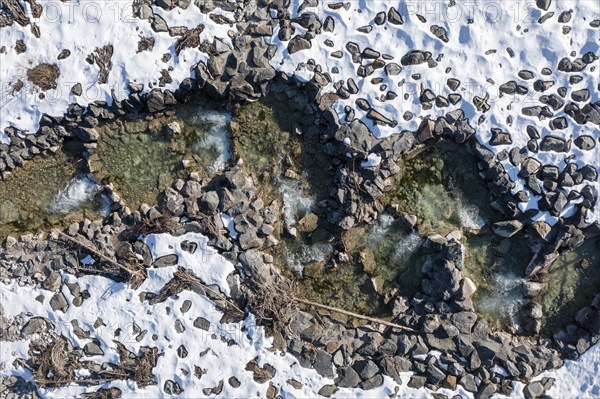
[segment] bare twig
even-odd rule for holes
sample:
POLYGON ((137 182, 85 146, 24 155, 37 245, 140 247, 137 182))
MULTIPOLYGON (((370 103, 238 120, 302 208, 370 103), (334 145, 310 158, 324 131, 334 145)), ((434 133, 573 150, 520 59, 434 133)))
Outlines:
POLYGON ((59 236, 63 239, 77 245, 93 254, 103 261, 108 263, 118 268, 124 272, 129 276, 129 281, 132 287, 135 288, 139 287, 146 278, 146 272, 144 267, 138 262, 132 259, 128 267, 120 264, 104 255, 94 248, 89 245, 82 242, 59 231, 59 236))
POLYGON ((365 320, 404 331, 416 333, 417 331, 408 327, 393 323, 383 320, 371 317, 348 311, 339 308, 333 307, 304 299, 303 298, 293 297, 293 300, 303 304, 319 308, 338 313, 342 314, 356 318, 365 320))

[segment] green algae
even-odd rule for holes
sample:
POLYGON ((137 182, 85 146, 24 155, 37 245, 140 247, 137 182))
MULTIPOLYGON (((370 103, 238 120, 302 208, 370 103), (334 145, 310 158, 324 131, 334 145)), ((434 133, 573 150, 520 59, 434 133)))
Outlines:
POLYGON ((224 165, 228 158, 227 139, 215 139, 215 136, 224 134, 216 124, 226 122, 216 120, 215 112, 207 114, 198 106, 189 105, 179 108, 176 115, 147 121, 126 122, 121 125, 110 125, 102 128, 97 150, 90 162, 93 166, 93 170, 103 184, 112 184, 113 188, 128 206, 135 209, 144 203, 153 204, 157 202, 158 195, 179 178, 183 178, 193 170, 205 176, 213 174, 219 169, 215 163, 224 165), (173 121, 181 126, 181 133, 173 136, 165 132, 165 126, 173 121))
POLYGON ((477 232, 466 234, 465 250, 464 275, 472 279, 477 284, 477 290, 472 299, 476 310, 480 315, 487 319, 490 325, 498 329, 512 330, 516 322, 513 318, 524 302, 521 289, 525 269, 532 256, 530 249, 522 234, 518 234, 508 239, 495 235, 488 226, 477 232))
POLYGON ((461 145, 445 141, 441 141, 426 148, 412 158, 404 161, 401 167, 401 172, 391 189, 384 196, 382 203, 396 204, 400 213, 418 216, 417 228, 421 234, 426 235, 435 233, 444 235, 450 232, 464 227, 479 228, 484 224, 484 220, 494 219, 494 215, 487 205, 489 201, 489 194, 477 168, 477 160, 461 145))
POLYGON ((47 230, 54 227, 65 227, 73 221, 98 214, 94 211, 97 207, 93 200, 82 201, 82 203, 67 212, 51 206, 60 194, 77 175, 81 174, 80 163, 81 159, 69 153, 69 144, 52 156, 41 156, 27 162, 21 167, 13 171, 11 175, 6 180, 0 181, 0 237, 4 237, 10 234, 18 234, 40 230, 47 230))
POLYGON ((595 237, 585 241, 581 246, 560 256, 548 269, 543 279, 547 284, 547 289, 539 299, 544 312, 544 321, 541 333, 551 336, 553 331, 569 323, 574 322, 575 316, 582 307, 590 305, 595 296, 600 290, 600 237, 595 237))

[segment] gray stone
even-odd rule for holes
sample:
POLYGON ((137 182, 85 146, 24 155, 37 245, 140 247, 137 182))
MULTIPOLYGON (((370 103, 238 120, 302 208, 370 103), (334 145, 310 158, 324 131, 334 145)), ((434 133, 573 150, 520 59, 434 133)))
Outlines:
POLYGON ((317 353, 315 360, 314 367, 317 372, 323 377, 328 378, 333 378, 334 376, 333 364, 332 359, 332 355, 321 349, 317 353))
POLYGON ((408 387, 412 388, 419 389, 423 388, 426 382, 426 377, 423 376, 413 375, 407 384, 408 387))
POLYGON ((215 213, 218 209, 220 201, 218 193, 215 191, 209 191, 202 194, 199 201, 200 208, 204 213, 211 214, 215 213))
POLYGON ((561 117, 553 119, 550 122, 550 128, 553 130, 563 130, 567 128, 568 127, 568 123, 565 117, 561 117))
POLYGON ((289 54, 293 54, 297 52, 312 48, 311 42, 304 37, 302 36, 297 35, 290 40, 288 44, 288 50, 289 54))
POLYGON ((153 113, 155 112, 159 112, 165 109, 165 98, 164 94, 161 90, 157 89, 153 89, 152 91, 147 94, 146 99, 147 107, 149 112, 153 113))
POLYGON ((73 134, 74 133, 76 137, 85 142, 93 142, 98 140, 99 139, 99 135, 97 131, 96 130, 92 128, 79 127, 75 129, 74 128, 73 134))
POLYGON ((369 360, 363 360, 354 363, 353 367, 363 380, 367 380, 369 379, 379 372, 379 368, 373 361, 369 360))
POLYGON ((534 77, 534 73, 528 70, 522 70, 518 72, 518 76, 522 79, 527 80, 533 79, 534 77))
POLYGON ((194 327, 205 331, 209 331, 211 325, 210 321, 203 317, 198 317, 194 320, 193 325, 194 327))
POLYGON ((506 221, 496 222, 492 227, 493 232, 500 236, 505 238, 509 238, 518 232, 523 228, 523 223, 517 220, 510 220, 506 221))
POLYGON ((363 382, 360 386, 361 389, 366 390, 370 390, 378 387, 382 385, 383 385, 384 381, 382 374, 378 374, 363 382))
POLYGON ((442 26, 436 25, 432 25, 430 28, 430 32, 435 36, 442 41, 446 43, 448 43, 448 39, 446 30, 442 26))
POLYGON ((390 7, 389 11, 388 9, 387 19, 390 24, 397 25, 401 25, 405 22, 404 21, 402 16, 395 7, 390 7))
POLYGON ((593 149, 596 145, 596 143, 593 137, 589 135, 580 135, 574 140, 574 144, 580 149, 585 151, 593 149))
POLYGON ((433 365, 429 365, 427 368, 427 381, 432 384, 435 385, 439 385, 446 377, 446 376, 443 371, 442 371, 437 367, 433 365))
POLYGON ((329 16, 324 20, 323 30, 327 32, 334 32, 335 27, 335 23, 334 19, 330 16, 329 16))
POLYGON ((429 59, 430 55, 426 53, 419 50, 413 50, 406 54, 401 58, 401 65, 405 66, 412 65, 416 65, 424 63, 429 59))
POLYGON ((459 383, 468 391, 473 393, 478 391, 478 387, 475 378, 472 374, 467 374, 463 377, 462 377, 459 383))
POLYGON ((157 258, 153 264, 153 266, 157 268, 177 265, 179 258, 178 260, 178 255, 174 254, 170 254, 157 258))
POLYGON ((48 276, 44 282, 43 287, 49 291, 58 292, 61 286, 62 282, 61 276, 58 272, 54 271, 52 271, 48 276))
POLYGON ((357 386, 361 381, 359 374, 351 367, 350 366, 341 368, 338 369, 338 375, 334 383, 339 387, 343 387, 352 388, 357 386))
POLYGON ((324 397, 330 397, 338 391, 338 387, 337 386, 332 384, 327 384, 329 385, 325 385, 319 389, 318 394, 324 397))
POLYGON ((536 381, 529 384, 527 384, 523 390, 523 395, 524 395, 526 399, 536 399, 540 397, 544 394, 545 391, 543 386, 541 382, 537 381, 536 381))
POLYGON ((68 307, 69 305, 63 293, 61 292, 57 292, 59 293, 54 294, 50 300, 50 305, 54 312, 60 310, 64 312, 68 307))
POLYGON ((86 355, 89 356, 103 355, 104 353, 103 351, 96 342, 89 342, 84 346, 83 350, 86 355))
POLYGON ((258 237, 255 229, 249 229, 245 232, 239 235, 239 241, 240 247, 244 250, 252 249, 261 247, 264 241, 258 237))
POLYGON ((555 152, 567 152, 570 147, 566 140, 556 136, 549 135, 544 137, 541 142, 540 147, 540 151, 555 152))
POLYGON ((378 25, 383 25, 386 21, 386 13, 384 12, 378 12, 375 17, 374 20, 375 24, 378 25))
POLYGON ((160 15, 154 14, 153 14, 151 22, 151 28, 156 32, 168 32, 168 26, 166 22, 160 15))

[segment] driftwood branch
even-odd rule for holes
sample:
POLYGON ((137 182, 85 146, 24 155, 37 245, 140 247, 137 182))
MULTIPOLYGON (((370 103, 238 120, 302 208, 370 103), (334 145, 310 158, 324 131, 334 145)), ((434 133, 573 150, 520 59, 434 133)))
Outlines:
POLYGON ((133 288, 138 288, 146 278, 146 271, 142 265, 134 265, 133 263, 128 267, 121 264, 101 253, 96 249, 91 246, 61 232, 59 232, 59 237, 84 249, 96 256, 102 261, 107 263, 123 271, 129 278, 129 282, 133 288))
POLYGON ((315 302, 307 300, 302 298, 294 297, 293 300, 303 304, 338 313, 353 317, 359 319, 367 320, 368 321, 386 326, 404 331, 416 333, 417 331, 408 327, 386 321, 352 312, 342 309, 325 305, 315 302))

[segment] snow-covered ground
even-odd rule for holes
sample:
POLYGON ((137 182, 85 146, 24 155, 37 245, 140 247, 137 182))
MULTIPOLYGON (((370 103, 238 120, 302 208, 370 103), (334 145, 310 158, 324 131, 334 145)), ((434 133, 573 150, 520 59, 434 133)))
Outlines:
MULTIPOLYGON (((579 73, 583 80, 570 85, 569 75, 555 71, 560 59, 599 51, 599 29, 589 27, 589 22, 600 17, 597 1, 553 1, 548 11, 555 14, 541 25, 537 20, 545 13, 529 1, 504 1, 458 2, 450 7, 444 2, 380 1, 348 1, 349 8, 331 9, 326 1, 304 11, 315 11, 323 22, 328 15, 335 20, 334 32, 321 31, 310 49, 289 55, 286 44, 277 39, 277 29, 269 40, 279 48, 271 63, 273 67, 307 81, 313 74, 297 66, 312 59, 336 80, 355 79, 359 92, 332 105, 344 122, 344 106, 351 106, 378 138, 409 129, 415 130, 424 116, 434 118, 461 107, 477 130, 477 139, 495 153, 527 145, 526 125, 534 125, 543 137, 551 134, 567 139, 591 134, 598 143, 599 127, 570 122, 567 129, 550 131, 548 121, 522 115, 521 108, 539 104, 539 96, 555 93, 560 86, 590 90, 593 102, 598 100, 598 60, 579 73), (425 64, 403 67, 403 74, 389 75, 381 68, 365 79, 358 77, 345 43, 350 41, 390 56, 397 64, 406 53, 415 49, 431 52, 438 65, 434 70, 425 64), (442 96, 451 93, 445 81, 451 77, 462 81, 457 92, 463 97, 455 106, 422 110, 419 100, 421 85, 442 96), (366 99, 375 109, 398 123, 397 127, 375 126, 355 104, 356 98, 366 99), (404 25, 374 24, 376 13, 386 12, 393 6, 403 15, 404 25), (513 79, 529 88, 526 96, 500 94, 499 86, 513 79), (512 145, 490 146, 492 127, 511 133, 512 145), (488 97, 490 110, 482 114, 472 106, 473 96, 488 97), (555 80, 555 85, 543 94, 532 89, 534 80, 555 80), (443 43, 429 31, 434 23, 447 31, 448 43, 443 43), (536 78, 528 81, 518 80, 519 70, 531 70, 536 78), (571 22, 558 23, 558 14, 572 9, 571 22), (388 90, 398 95, 392 100, 380 100, 388 90), (410 121, 402 119, 407 110, 415 115, 410 121), (357 28, 371 26, 369 34, 359 32, 357 28), (552 75, 541 75, 541 68, 550 68, 552 75), (333 51, 341 51, 341 59, 330 56, 333 51), (568 34, 561 33, 565 25, 571 28, 568 34)), ((97 362, 118 360, 113 332, 118 326, 131 336, 133 323, 148 333, 139 339, 122 338, 127 348, 136 353, 141 346, 157 346, 162 353, 155 370, 159 384, 141 389, 131 382, 114 383, 128 396, 160 397, 166 379, 180 383, 186 397, 203 397, 202 389, 216 386, 220 380, 236 376, 242 384, 236 391, 225 381, 222 396, 264 396, 269 383, 257 384, 244 366, 252 359, 271 364, 278 370, 273 380, 283 397, 313 397, 321 386, 333 381, 320 377, 314 370, 302 369, 291 355, 269 350, 271 343, 250 316, 241 323, 220 324, 221 314, 209 299, 187 291, 154 306, 139 300, 142 291, 157 292, 172 277, 176 267, 150 268, 146 282, 136 290, 101 277, 82 277, 76 281, 91 294, 79 309, 72 306, 64 313, 50 311, 48 291, 15 285, 0 285, 0 299, 7 317, 24 312, 46 317, 77 346, 87 343, 75 335, 69 322, 75 318, 99 340, 104 354, 89 358, 97 362), (203 356, 178 357, 177 349, 183 344, 190 353, 208 352, 203 356), (198 316, 209 320, 208 332, 192 326, 198 316), (285 382, 292 377, 303 383, 302 389, 295 389, 285 382), (194 365, 206 370, 199 382, 194 376, 194 365), (187 331, 179 335, 173 325, 178 318, 187 331), (188 312, 181 312, 182 303, 188 299, 193 304, 188 312), (94 329, 96 318, 101 317, 106 325, 94 329), (229 346, 219 337, 236 340, 237 345, 229 346), (43 304, 33 299, 44 294, 43 304)), ((132 16, 130 1, 73 0, 68 2, 38 0, 43 9, 41 18, 32 18, 30 3, 22 2, 42 36, 37 39, 29 26, 14 25, 0 30, 0 47, 6 47, 0 61, 0 142, 6 142, 5 127, 12 126, 28 134, 37 131, 42 113, 60 117, 71 103, 86 105, 99 99, 111 103, 113 92, 117 99, 126 98, 128 82, 143 83, 145 92, 159 86, 160 73, 165 69, 173 80, 162 88, 174 90, 183 79, 190 77, 190 68, 208 56, 194 48, 175 54, 175 36, 152 30, 149 22, 132 16), (26 70, 40 63, 56 63, 61 71, 56 88, 42 92, 27 81, 26 70), (107 44, 113 47, 112 68, 105 83, 98 83, 99 68, 85 58, 107 44), (154 39, 153 49, 137 52, 141 37, 154 39), (77 97, 70 89, 79 82, 83 93, 77 97), (17 40, 22 40, 27 50, 17 55, 17 40), (70 50, 68 58, 56 59, 63 50, 70 50), (15 84, 21 80, 25 87, 15 92, 15 84)), ((173 253, 180 255, 180 265, 192 270, 207 283, 219 285, 225 294, 229 293, 225 279, 234 266, 208 247, 205 238, 197 234, 179 237, 153 236, 146 238, 155 257, 173 253), (185 239, 199 244, 195 255, 181 250, 180 243, 185 239)), ((599 397, 600 345, 596 345, 577 362, 566 362, 565 367, 547 374, 558 379, 549 394, 558 397, 599 397)), ((206 25, 199 39, 211 42, 216 38, 231 47, 229 32, 237 27, 215 23, 192 2, 185 11, 178 8, 168 11, 152 6, 153 12, 163 17, 169 27, 206 25)), ((541 152, 535 155, 542 163, 564 167, 567 161, 600 169, 600 145, 585 152, 573 145, 567 153, 541 152)), ((14 357, 27 358, 27 342, 1 343, 1 373, 30 376, 26 370, 13 364, 14 357)), ((371 391, 339 389, 336 397, 384 397, 393 393, 397 385, 387 377, 383 386, 371 391)), ((84 388, 73 386, 41 393, 49 397, 78 396, 84 388)), ((431 392, 406 388, 407 374, 397 393, 401 397, 429 397, 431 392)), ((506 160, 502 163, 515 184, 515 192, 524 188, 523 182, 517 175, 519 169, 506 160)), ((600 221, 600 206, 588 214, 588 222, 600 221)), ((371 168, 381 161, 373 154, 362 166, 371 168)), ((539 197, 533 196, 521 208, 536 207, 539 197)), ((542 211, 538 217, 554 224, 557 219, 542 211)), ((300 2, 292 0, 289 12, 295 17, 300 2)), ((212 14, 234 15, 217 8, 212 14)), ((64 274, 63 279, 74 282, 76 277, 64 274)), ((600 182, 589 183, 598 193, 600 182)), ((73 299, 68 289, 63 288, 66 298, 73 299)), ((305 31, 295 22, 296 34, 305 31)), ((567 206, 562 215, 567 215, 572 207, 567 206)), ((581 190, 580 184, 569 190, 581 190)), ((334 91, 331 84, 324 90, 334 91)))
MULTIPOLYGON (((345 120, 344 106, 354 107, 357 117, 367 124, 375 136, 382 137, 408 129, 415 130, 423 117, 438 117, 453 109, 461 108, 476 127, 478 140, 496 154, 515 147, 526 148, 529 137, 525 129, 529 125, 536 127, 542 138, 551 135, 573 140, 584 134, 598 138, 599 130, 595 125, 578 125, 568 117, 569 125, 565 130, 550 130, 549 119, 526 116, 520 112, 521 108, 538 105, 540 96, 554 94, 561 87, 577 90, 587 88, 591 94, 591 101, 597 101, 598 60, 577 74, 583 78, 577 83, 569 83, 572 74, 556 71, 562 57, 579 57, 588 52, 599 52, 599 28, 590 27, 590 21, 600 18, 600 11, 595 1, 552 1, 547 12, 540 9, 531 1, 520 0, 505 2, 488 0, 480 2, 458 2, 358 1, 346 2, 348 6, 332 10, 329 2, 319 2, 317 7, 303 7, 303 12, 315 12, 322 22, 329 16, 336 25, 332 33, 322 28, 310 49, 289 54, 286 44, 278 39, 278 26, 269 41, 279 48, 270 65, 302 80, 310 79, 313 73, 302 67, 310 60, 320 65, 323 73, 330 73, 334 83, 354 78, 358 92, 333 104, 341 120, 345 120), (357 75, 357 67, 346 47, 347 42, 355 42, 361 51, 368 48, 389 56, 387 62, 401 65, 400 59, 412 49, 429 52, 438 65, 433 69, 426 63, 403 67, 399 74, 387 74, 382 67, 363 79, 357 75), (461 85, 454 91, 463 97, 456 105, 422 110, 419 98, 422 89, 430 89, 437 95, 448 96, 452 90, 447 85, 447 78, 459 79, 461 85), (354 102, 359 98, 367 100, 372 107, 398 124, 394 127, 374 124, 354 102), (387 13, 392 6, 403 16, 403 24, 373 23, 378 12, 387 13), (529 89, 526 95, 500 93, 499 86, 513 80, 529 89), (512 144, 491 146, 492 127, 511 134, 512 144), (491 109, 481 113, 473 105, 475 96, 486 98, 491 109), (536 80, 556 82, 542 93, 533 89, 536 80), (431 26, 443 27, 447 35, 446 44, 432 33, 431 26), (517 77, 520 70, 532 71, 534 78, 526 81, 517 77), (559 23, 558 16, 564 11, 571 11, 570 22, 559 23), (541 24, 537 21, 548 13, 555 13, 541 24), (415 116, 407 121, 402 118, 407 111, 415 116), (551 75, 541 74, 542 68, 549 68, 551 75), (395 94, 394 99, 385 99, 389 91, 395 94), (339 58, 332 57, 332 52, 341 52, 339 58), (567 35, 562 32, 565 27, 571 28, 567 35)), ((24 4, 33 23, 37 24, 42 37, 36 38, 29 26, 21 27, 16 24, 0 30, 0 46, 6 46, 0 67, 0 141, 7 141, 2 129, 12 126, 25 132, 36 132, 41 114, 61 115, 70 103, 84 105, 97 100, 112 102, 112 93, 119 99, 126 98, 128 82, 144 83, 144 92, 158 86, 162 71, 167 71, 173 82, 163 84, 163 89, 175 89, 183 79, 190 76, 190 68, 200 61, 206 61, 207 54, 187 47, 178 55, 175 50, 176 38, 165 32, 154 32, 149 22, 131 15, 132 2, 80 0, 68 2, 40 0, 43 11, 40 18, 32 18, 29 3, 24 4), (46 90, 42 99, 40 90, 27 81, 26 70, 42 62, 56 63, 60 70, 56 89, 46 90), (113 45, 112 68, 105 84, 98 81, 99 67, 85 60, 91 54, 106 45, 113 45), (154 42, 152 49, 138 52, 140 38, 151 38, 154 42), (70 90, 77 82, 82 84, 82 95, 75 96, 70 90), (17 54, 17 39, 23 40, 27 51, 17 54), (71 51, 67 58, 56 60, 64 49, 71 51), (20 81, 25 85, 21 90, 15 92, 15 84, 20 81)), ((237 31, 235 25, 218 24, 193 3, 184 10, 176 7, 171 12, 152 5, 153 12, 162 17, 169 27, 195 28, 200 24, 206 26, 199 37, 201 41, 218 38, 228 46, 232 45, 228 33, 237 31)), ((598 171, 600 167, 600 145, 596 144, 595 149, 583 151, 573 144, 568 152, 541 151, 534 156, 543 163, 564 168, 567 162, 574 162, 579 167, 589 165, 598 171)), ((506 159, 501 162, 514 184, 513 193, 523 190, 530 193, 529 199, 519 204, 522 210, 536 208, 541 197, 532 193, 517 175, 519 168, 506 159)), ((566 194, 590 184, 596 193, 600 192, 600 182, 583 183, 565 189, 566 194)), ((535 218, 554 224, 558 219, 547 212, 540 212, 535 218)), ((575 203, 582 201, 580 195, 563 208, 561 216, 569 216, 575 203)), ((598 206, 587 214, 588 222, 600 221, 600 211, 598 206)), ((299 2, 292 1, 289 10, 292 17, 297 16, 299 2)), ((378 163, 378 157, 372 156, 362 165, 369 167, 378 163)), ((217 9, 211 13, 233 18, 233 13, 217 9)), ((292 23, 297 35, 306 31, 297 23, 292 23)), ((553 113, 555 118, 564 115, 563 108, 553 113)), ((334 91, 332 83, 324 91, 334 91)))
MULTIPOLYGON (((155 305, 141 301, 140 294, 144 292, 158 293, 163 286, 171 280, 177 267, 183 267, 193 272, 207 283, 217 286, 224 292, 230 292, 225 279, 234 266, 206 244, 207 238, 194 232, 178 237, 163 234, 149 236, 144 240, 151 248, 153 259, 172 254, 179 255, 179 265, 148 269, 148 278, 137 290, 100 276, 75 277, 67 274, 62 275, 63 281, 78 284, 91 295, 80 307, 71 306, 64 312, 52 310, 49 304, 53 292, 15 285, 0 285, 0 301, 4 310, 4 316, 10 318, 22 313, 28 318, 37 316, 46 317, 55 325, 57 334, 62 334, 76 346, 82 347, 95 338, 104 354, 84 357, 96 363, 109 362, 120 363, 115 338, 134 354, 143 346, 157 347, 161 354, 153 371, 157 378, 157 384, 141 388, 131 381, 117 381, 103 386, 119 387, 125 397, 164 397, 163 387, 167 380, 175 381, 183 390, 181 397, 191 398, 206 397, 203 389, 216 387, 224 379, 223 390, 219 397, 265 397, 269 384, 256 382, 251 371, 245 369, 249 361, 256 360, 261 367, 268 363, 277 370, 271 382, 284 398, 300 398, 315 397, 322 386, 334 382, 330 379, 321 377, 314 369, 303 369, 292 355, 271 350, 272 339, 266 337, 263 328, 256 325, 252 314, 239 323, 224 324, 220 322, 222 314, 211 300, 188 290, 155 305), (81 328, 90 332, 89 339, 80 338, 74 330, 70 320, 77 320, 81 328), (185 241, 197 244, 197 249, 193 255, 182 249, 181 243, 185 241), (242 384, 235 389, 227 382, 230 377, 236 377, 242 384), (286 383, 290 378, 301 382, 302 387, 297 389, 286 383), (204 328, 194 326, 197 317, 206 320, 204 328), (194 375, 196 365, 204 371, 200 379, 194 375), (182 344, 189 355, 182 358, 178 353, 182 344), (117 339, 114 334, 119 327, 122 331, 117 339), (104 321, 98 326, 97 319, 104 321)), ((563 368, 541 375, 557 378, 550 394, 556 397, 598 397, 600 386, 597 377, 600 367, 600 344, 597 344, 577 362, 567 361, 563 368)), ((386 376, 382 386, 369 391, 340 388, 336 394, 338 398, 370 397, 387 397, 394 392, 398 397, 429 398, 432 392, 424 388, 419 390, 407 387, 411 372, 401 374, 402 386, 386 376)), ((4 342, 0 346, 0 374, 13 374, 29 379, 31 373, 14 361, 18 358, 28 359, 28 341, 4 342)), ((73 383, 63 388, 39 390, 44 397, 53 398, 76 397, 91 390, 73 383)), ((472 394, 459 387, 455 393, 442 388, 437 392, 452 396, 457 393, 464 398, 473 398, 472 394)), ((74 298, 64 284, 62 291, 69 302, 74 298)), ((517 398, 523 396, 518 388, 513 395, 517 398)))
MULTIPOLYGON (((311 60, 322 66, 322 73, 330 73, 334 82, 324 89, 335 92, 334 83, 353 78, 359 91, 333 105, 343 123, 346 114, 344 108, 349 106, 377 137, 385 137, 407 129, 416 131, 423 117, 437 118, 454 109, 462 109, 475 128, 478 141, 495 153, 526 147, 530 138, 526 131, 527 124, 536 127, 542 138, 551 134, 568 140, 585 134, 594 136, 598 140, 600 129, 594 125, 578 125, 569 119, 569 127, 563 131, 549 129, 549 119, 526 116, 520 112, 522 107, 541 105, 539 97, 556 93, 559 86, 577 90, 587 88, 592 94, 591 101, 598 101, 598 60, 579 74, 583 78, 575 85, 569 83, 570 74, 559 72, 557 66, 561 58, 599 52, 600 30, 588 26, 592 20, 600 18, 600 10, 596 1, 553 1, 547 11, 555 14, 541 25, 537 20, 546 13, 530 1, 486 1, 458 2, 450 7, 447 2, 383 1, 350 1, 347 8, 331 9, 328 2, 303 11, 315 11, 323 21, 328 17, 333 19, 335 27, 331 33, 323 29, 309 49, 289 54, 287 46, 279 41, 275 32, 273 42, 279 49, 271 64, 303 81, 312 79, 313 73, 300 65, 311 60), (426 63, 404 66, 399 74, 388 74, 382 67, 363 79, 357 75, 360 63, 355 63, 347 46, 348 42, 356 43, 361 52, 368 48, 391 57, 387 62, 400 66, 402 57, 414 49, 429 52, 438 65, 433 69, 426 63), (456 105, 422 110, 419 98, 422 89, 430 89, 437 95, 448 96, 452 91, 447 84, 449 77, 461 81, 457 93, 463 97, 456 105), (398 124, 394 127, 374 123, 354 101, 365 98, 373 108, 398 124), (403 17, 403 25, 373 22, 378 12, 388 13, 389 7, 395 7, 403 17), (511 134, 512 144, 489 146, 493 127, 511 134), (498 87, 512 80, 528 88, 527 95, 503 94, 498 87), (473 96, 486 97, 491 108, 486 112, 479 112, 473 105, 473 96), (534 81, 554 80, 554 86, 543 92, 534 91, 534 81), (430 31, 431 25, 443 27, 448 35, 446 44, 430 31), (571 10, 571 23, 560 23, 557 18, 561 12, 571 10), (532 71, 535 78, 526 81, 517 77, 520 70, 532 71), (402 118, 407 111, 416 116, 407 121, 402 118), (546 76, 541 73, 542 68, 549 68, 553 75, 546 76), (561 33, 564 25, 572 28, 568 35, 561 33), (385 97, 390 91, 398 95, 393 100, 385 97), (341 52, 339 56, 331 56, 335 52, 341 52)), ((582 151, 573 144, 567 153, 542 151, 534 155, 542 164, 555 165, 562 169, 572 157, 579 168, 588 164, 600 171, 600 144, 590 151, 582 151)), ((520 169, 507 159, 501 162, 515 185, 513 193, 523 190, 529 191, 517 175, 520 169)), ((522 210, 536 208, 540 196, 530 193, 530 201, 519 204, 522 210)), ((540 212, 537 217, 553 225, 558 220, 547 212, 540 212)), ((588 222, 600 221, 600 212, 597 207, 587 217, 588 222)), ((297 5, 293 3, 288 10, 293 17, 297 16, 297 5)), ((298 34, 307 31, 297 23, 292 23, 298 34)), ((566 206, 560 216, 570 215, 573 206, 566 206)), ((554 113, 553 119, 564 115, 563 109, 554 113)), ((592 183, 596 192, 600 192, 600 182, 592 183)), ((370 157, 363 166, 370 166, 375 160, 370 157)), ((583 184, 567 190, 581 190, 583 184)), ((374 60, 369 59, 362 62, 363 66, 374 60)))

